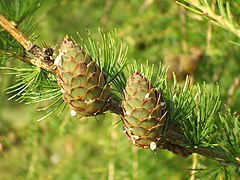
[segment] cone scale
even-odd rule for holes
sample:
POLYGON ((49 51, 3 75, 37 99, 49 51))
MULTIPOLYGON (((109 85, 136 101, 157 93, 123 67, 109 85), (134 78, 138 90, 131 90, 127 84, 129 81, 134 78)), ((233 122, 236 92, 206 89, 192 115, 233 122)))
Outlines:
POLYGON ((100 114, 107 110, 108 105, 111 98, 111 93, 107 81, 105 73, 101 71, 100 67, 95 63, 88 54, 84 52, 76 42, 66 35, 61 45, 59 54, 54 63, 57 67, 58 83, 63 93, 63 97, 72 110, 77 113, 71 113, 81 117, 86 116, 90 116, 100 114))
POLYGON ((123 130, 129 138, 133 145, 143 148, 149 148, 153 150, 160 146, 161 141, 161 137, 162 137, 164 133, 164 129, 166 118, 166 112, 165 103, 162 96, 161 92, 154 88, 153 87, 150 81, 147 80, 142 74, 135 72, 132 77, 129 78, 126 84, 126 87, 123 93, 124 100, 122 102, 123 110, 124 114, 122 118, 124 124, 124 128, 123 130))

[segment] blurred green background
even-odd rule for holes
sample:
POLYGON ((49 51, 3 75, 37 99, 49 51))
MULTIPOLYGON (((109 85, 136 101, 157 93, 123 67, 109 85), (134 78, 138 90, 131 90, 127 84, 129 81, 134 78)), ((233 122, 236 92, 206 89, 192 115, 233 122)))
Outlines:
MULTIPOLYGON (((185 159, 165 150, 158 150, 154 152, 150 150, 138 149, 133 147, 122 132, 122 124, 119 117, 110 113, 95 117, 78 119, 70 116, 70 112, 65 113, 58 117, 54 116, 40 122, 36 120, 46 114, 37 112, 38 107, 7 100, 11 95, 3 90, 14 84, 14 77, 7 75, 0 71, 0 108, 0 179, 111 179, 140 179, 144 180, 153 179, 169 180, 190 179, 193 161, 191 157, 185 159)), ((141 62, 149 61, 157 64, 169 54, 174 54, 178 55, 184 53, 186 47, 197 46, 205 51, 205 55, 199 66, 198 70, 194 73, 195 83, 205 81, 210 84, 219 83, 221 91, 222 105, 227 104, 228 92, 235 79, 239 74, 239 47, 229 42, 232 41, 239 43, 237 38, 219 27, 213 26, 205 19, 182 8, 173 1, 165 0, 124 0, 120 1, 112 0, 101 1, 97 0, 48 0, 33 15, 34 21, 38 21, 35 33, 40 35, 36 42, 40 45, 45 42, 53 46, 60 44, 65 34, 73 36, 76 40, 80 40, 76 33, 80 34, 83 39, 88 37, 86 30, 90 30, 94 37, 98 39, 98 26, 104 33, 117 29, 119 35, 123 40, 124 46, 129 48, 127 57, 131 60, 135 59, 141 62), (211 41, 207 40, 209 28, 213 28, 211 32, 212 37, 211 41)), ((217 168, 217 162, 198 156, 198 169, 217 168)), ((234 111, 239 111, 238 103, 240 92, 239 88, 237 88, 229 105, 234 111)), ((17 66, 22 62, 12 63, 17 66)))

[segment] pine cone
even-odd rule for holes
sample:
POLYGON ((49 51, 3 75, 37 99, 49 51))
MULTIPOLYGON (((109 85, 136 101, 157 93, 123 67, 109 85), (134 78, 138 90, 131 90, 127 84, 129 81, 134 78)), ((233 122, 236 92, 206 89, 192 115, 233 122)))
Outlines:
POLYGON ((55 59, 55 64, 58 70, 57 74, 59 78, 58 79, 58 85, 62 88, 64 100, 68 103, 72 110, 76 111, 76 112, 79 117, 96 115, 105 111, 106 111, 111 97, 111 93, 106 78, 106 73, 102 72, 100 68, 91 58, 88 54, 84 52, 76 42, 66 35, 61 45, 60 52, 59 56, 55 59))
POLYGON ((161 92, 153 88, 151 82, 150 82, 140 74, 136 72, 133 76, 128 79, 126 86, 126 88, 123 93, 124 99, 122 103, 124 113, 123 118, 124 125, 124 130, 127 135, 134 145, 140 147, 145 148, 149 148, 153 150, 156 148, 161 146, 161 138, 164 132, 164 128, 166 119, 166 111, 165 104, 162 97, 161 92))

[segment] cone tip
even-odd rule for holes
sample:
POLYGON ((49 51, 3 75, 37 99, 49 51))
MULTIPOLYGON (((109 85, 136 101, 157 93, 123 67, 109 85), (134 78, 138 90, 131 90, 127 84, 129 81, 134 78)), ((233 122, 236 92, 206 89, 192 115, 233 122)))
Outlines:
POLYGON ((66 41, 71 41, 75 42, 72 37, 67 34, 64 36, 64 38, 63 42, 66 41))

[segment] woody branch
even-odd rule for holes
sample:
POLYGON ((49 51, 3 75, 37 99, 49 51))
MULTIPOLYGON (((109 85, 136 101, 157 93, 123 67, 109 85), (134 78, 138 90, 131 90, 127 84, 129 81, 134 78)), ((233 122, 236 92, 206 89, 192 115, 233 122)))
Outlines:
POLYGON ((46 55, 43 49, 38 46, 38 45, 34 43, 25 35, 17 28, 16 29, 15 25, 2 15, 0 15, 0 27, 1 25, 3 29, 10 34, 24 47, 26 51, 36 56, 34 57, 36 58, 22 57, 20 58, 23 60, 29 62, 35 66, 36 66, 42 69, 55 73, 54 67, 52 62, 51 61, 47 61, 43 58, 47 56, 46 55))

